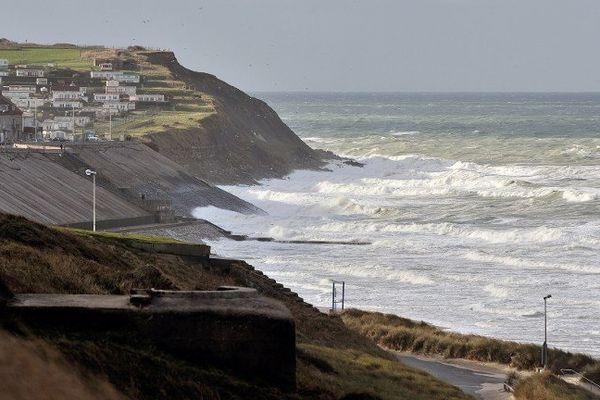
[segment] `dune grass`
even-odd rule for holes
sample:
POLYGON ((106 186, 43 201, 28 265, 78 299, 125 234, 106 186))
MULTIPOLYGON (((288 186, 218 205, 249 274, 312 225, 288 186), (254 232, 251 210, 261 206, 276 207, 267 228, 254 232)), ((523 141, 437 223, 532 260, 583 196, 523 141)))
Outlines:
POLYGON ((521 381, 515 389, 514 396, 515 400, 596 400, 600 398, 585 390, 568 383, 555 376, 550 373, 545 373, 541 374, 535 374, 521 381))
MULTIPOLYGON (((532 370, 540 366, 541 346, 500 340, 476 335, 469 335, 449 332, 423 322, 418 322, 403 318, 394 315, 356 310, 348 310, 341 317, 349 328, 369 337, 384 347, 395 350, 425 354, 438 355, 448 358, 462 358, 485 362, 495 362, 505 364, 518 369, 532 370)), ((600 370, 600 363, 589 356, 582 354, 566 352, 558 349, 549 349, 549 368, 557 373, 562 368, 570 368, 580 371, 586 371, 592 376, 592 372, 600 370)))
POLYGON ((468 399, 471 398, 457 388, 442 382, 425 373, 396 362, 380 358, 353 349, 337 349, 321 346, 302 344, 298 346, 298 385, 304 393, 323 391, 333 394, 334 398, 345 399, 373 399, 390 400, 394 399, 419 400, 441 400, 468 399))

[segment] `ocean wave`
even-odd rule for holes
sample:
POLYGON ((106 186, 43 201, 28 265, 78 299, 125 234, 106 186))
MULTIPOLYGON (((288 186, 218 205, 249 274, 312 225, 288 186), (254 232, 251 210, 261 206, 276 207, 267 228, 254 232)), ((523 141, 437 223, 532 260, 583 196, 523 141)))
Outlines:
POLYGON ((463 255, 463 258, 471 261, 497 264, 513 267, 520 268, 544 270, 563 270, 580 273, 600 274, 600 267, 586 265, 568 264, 570 263, 561 264, 551 263, 546 261, 529 259, 518 257, 502 255, 496 255, 480 252, 469 252, 463 255))
POLYGON ((556 242, 563 238, 563 233, 560 229, 544 227, 531 228, 489 229, 447 222, 439 223, 412 223, 408 224, 380 221, 329 221, 312 229, 322 232, 362 232, 366 234, 375 232, 386 233, 412 233, 482 241, 494 244, 501 243, 541 243, 556 242))
POLYGON ((379 265, 355 265, 346 267, 341 270, 345 275, 357 278, 366 278, 383 279, 389 281, 393 281, 415 285, 433 285, 435 282, 431 276, 418 272, 407 270, 398 270, 391 267, 379 265))
MULTIPOLYGON (((366 170, 381 170, 380 176, 356 176, 354 180, 336 181, 324 180, 315 184, 314 191, 323 194, 350 194, 366 196, 379 196, 383 195, 395 197, 420 196, 474 195, 486 198, 560 199, 570 202, 585 202, 600 199, 600 190, 593 188, 547 185, 540 177, 540 170, 521 167, 486 167, 473 163, 457 162, 448 167, 442 160, 428 160, 412 156, 395 160, 404 167, 392 168, 377 157, 368 159, 366 170)), ((561 175, 552 175, 554 180, 561 175)), ((549 174, 545 171, 544 176, 549 174)))
POLYGON ((398 136, 415 135, 422 133, 419 131, 390 131, 390 135, 394 136, 398 136))
POLYGON ((485 286, 484 285, 483 290, 488 293, 493 297, 499 298, 502 299, 508 298, 510 294, 510 289, 506 288, 499 287, 493 284, 489 284, 485 286))

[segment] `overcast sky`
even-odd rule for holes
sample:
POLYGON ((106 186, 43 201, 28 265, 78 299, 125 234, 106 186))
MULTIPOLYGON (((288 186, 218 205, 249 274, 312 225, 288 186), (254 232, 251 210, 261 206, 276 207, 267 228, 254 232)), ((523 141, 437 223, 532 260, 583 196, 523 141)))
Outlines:
POLYGON ((246 91, 600 91, 600 0, 314 0, 200 0, 131 0, 123 1, 32 0, 25 2, 13 2, 10 8, 3 7, 0 34, 12 40, 49 43, 62 42, 124 46, 136 44, 173 49, 184 66, 214 74, 246 91))

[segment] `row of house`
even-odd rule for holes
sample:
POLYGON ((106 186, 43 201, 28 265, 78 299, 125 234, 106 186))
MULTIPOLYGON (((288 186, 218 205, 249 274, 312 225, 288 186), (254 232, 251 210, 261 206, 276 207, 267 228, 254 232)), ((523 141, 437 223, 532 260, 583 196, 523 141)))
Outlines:
POLYGON ((104 80, 102 89, 93 83, 89 86, 63 85, 60 79, 52 75, 54 66, 50 64, 41 66, 21 65, 10 65, 8 60, 0 59, 0 95, 5 109, 0 127, 2 141, 20 138, 20 134, 32 129, 36 136, 40 128, 50 137, 57 132, 67 136, 66 131, 72 137, 77 128, 87 127, 98 117, 136 110, 136 103, 165 103, 165 94, 138 93, 138 87, 141 81, 141 75, 135 72, 115 69, 122 68, 132 69, 137 67, 134 60, 95 60, 95 64, 100 70, 90 71, 91 80, 104 80), (56 114, 52 109, 67 115, 47 118, 40 122, 36 121, 38 115, 56 114), (6 84, 1 80, 6 76, 6 84))

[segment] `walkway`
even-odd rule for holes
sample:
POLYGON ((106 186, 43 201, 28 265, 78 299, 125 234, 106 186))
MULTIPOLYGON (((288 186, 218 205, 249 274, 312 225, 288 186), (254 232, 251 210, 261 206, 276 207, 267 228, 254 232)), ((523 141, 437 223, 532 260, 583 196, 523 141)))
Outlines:
POLYGON ((405 364, 414 368, 422 370, 443 381, 458 387, 464 392, 481 400, 507 400, 511 399, 511 394, 503 390, 503 384, 509 371, 506 367, 486 364, 464 360, 449 360, 425 357, 407 353, 396 353, 400 361, 405 364))

